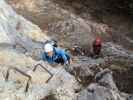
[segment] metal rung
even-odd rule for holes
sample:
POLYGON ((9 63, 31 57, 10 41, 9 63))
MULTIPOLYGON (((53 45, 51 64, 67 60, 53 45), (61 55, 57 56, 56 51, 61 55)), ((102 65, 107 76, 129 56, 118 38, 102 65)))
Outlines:
POLYGON ((26 85, 25 92, 27 92, 29 88, 29 85, 31 81, 31 76, 27 74, 19 69, 14 67, 10 67, 12 68, 8 68, 5 78, 5 81, 8 81, 10 73, 10 70, 14 70, 27 77, 28 77, 28 80, 26 85))
POLYGON ((24 46, 20 44, 18 44, 14 45, 14 47, 16 50, 18 45, 19 46, 23 49, 24 49, 24 55, 27 51, 28 53, 28 51, 24 46))
POLYGON ((45 82, 48 83, 49 81, 53 76, 53 74, 46 68, 41 64, 38 64, 34 66, 33 71, 34 73, 36 70, 38 66, 39 68, 39 66, 44 69, 44 70, 50 74, 50 78, 45 82))

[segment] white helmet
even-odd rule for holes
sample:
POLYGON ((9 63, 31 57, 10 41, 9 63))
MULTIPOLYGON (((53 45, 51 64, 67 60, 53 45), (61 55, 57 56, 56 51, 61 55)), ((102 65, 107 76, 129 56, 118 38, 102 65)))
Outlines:
POLYGON ((49 52, 53 51, 53 46, 50 44, 48 43, 44 45, 44 48, 45 52, 49 52))

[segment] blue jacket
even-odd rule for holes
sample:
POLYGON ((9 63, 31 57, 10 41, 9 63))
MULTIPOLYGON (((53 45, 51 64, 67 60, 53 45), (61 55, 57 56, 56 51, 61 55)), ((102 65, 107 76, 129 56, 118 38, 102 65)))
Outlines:
POLYGON ((65 50, 58 48, 54 47, 54 53, 52 57, 49 57, 45 51, 43 54, 42 60, 43 58, 43 60, 47 60, 49 63, 53 63, 56 59, 60 58, 60 57, 64 59, 64 63, 66 63, 70 57, 69 57, 68 53, 65 52, 65 50))

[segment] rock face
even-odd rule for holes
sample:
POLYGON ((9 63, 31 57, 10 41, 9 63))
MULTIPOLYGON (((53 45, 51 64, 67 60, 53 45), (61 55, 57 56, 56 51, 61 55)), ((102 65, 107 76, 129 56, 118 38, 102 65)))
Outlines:
MULTIPOLYGON (((54 94, 57 99, 58 100, 74 100, 72 99, 76 98, 75 89, 77 89, 79 88, 78 84, 73 76, 72 76, 63 69, 61 68, 56 69, 49 67, 46 68, 53 72, 52 73, 54 76, 47 84, 46 81, 48 78, 49 77, 46 72, 41 73, 42 71, 38 73, 34 72, 34 76, 35 75, 38 77, 34 77, 33 74, 31 74, 32 78, 32 80, 30 84, 30 86, 27 93, 24 92, 26 84, 26 78, 24 81, 24 77, 18 73, 10 73, 10 77, 9 81, 7 81, 1 80, 1 92, 0 94, 1 100, 9 99, 12 100, 18 100, 18 97, 21 100, 39 100, 45 98, 45 96, 49 95, 50 94, 54 94), (40 75, 37 74, 41 74, 41 78, 40 75), (40 82, 39 80, 40 78, 40 82), (42 77, 43 76, 45 77, 42 77)), ((32 67, 31 69, 30 67, 29 69, 25 67, 24 67, 20 69, 22 70, 26 70, 28 71, 27 73, 30 75, 32 67), (30 71, 30 73, 28 73, 29 71, 30 71)), ((47 65, 45 64, 44 64, 45 66, 47 65)))
POLYGON ((78 100, 88 100, 89 97, 89 100, 107 100, 105 99, 110 100, 126 100, 128 97, 128 95, 122 96, 121 92, 120 94, 112 78, 112 76, 109 70, 107 69, 102 71, 101 72, 96 74, 96 81, 99 83, 93 83, 88 86, 87 89, 84 90, 79 93, 79 95, 78 100))
MULTIPOLYGON (((120 92, 115 83, 113 78, 112 71, 108 69, 104 69, 108 55, 112 57, 116 58, 120 55, 121 58, 125 59, 126 57, 131 59, 130 65, 132 65, 132 53, 127 52, 119 47, 107 43, 104 46, 103 52, 106 54, 102 57, 104 58, 94 59, 83 56, 78 56, 73 59, 73 63, 69 66, 64 66, 58 65, 55 67, 50 66, 49 64, 36 58, 39 58, 41 53, 43 52, 43 42, 51 38, 47 37, 45 32, 43 33, 40 28, 16 13, 11 7, 10 5, 5 2, 5 0, 0 0, 0 42, 0 96, 1 100, 47 100, 48 97, 52 95, 55 100, 104 100, 131 100, 133 96, 120 92), (37 70, 35 70, 35 65, 38 65, 37 70)), ((49 25, 53 28, 52 32, 56 31, 53 29, 60 27, 57 32, 62 32, 69 36, 73 31, 73 27, 76 27, 76 31, 73 33, 82 36, 81 32, 89 32, 89 28, 85 26, 89 24, 84 22, 81 18, 76 18, 83 24, 77 25, 77 21, 71 20, 76 16, 72 15, 68 17, 66 21, 60 21, 57 23, 55 22, 49 25), (69 32, 67 34, 65 32, 69 32)), ((72 40, 77 38, 78 42, 82 42, 82 39, 88 38, 84 43, 90 39, 87 34, 82 37, 74 37, 77 35, 71 35, 73 38, 72 40)), ((24 5, 28 5, 29 3, 33 4, 36 0, 33 2, 29 2, 32 0, 25 0, 24 5)), ((30 11, 37 6, 29 5, 30 11)), ((68 14, 64 9, 64 16, 68 14)), ((56 5, 51 5, 54 9, 56 5)), ((46 3, 53 4, 47 1, 46 3)), ((111 59, 112 63, 115 61, 111 59)), ((50 14, 54 14, 52 11, 50 14)), ((92 34, 91 38, 94 36, 92 34)), ((21 7, 23 8, 23 4, 21 7)), ((58 6, 55 8, 59 8, 58 6)), ((98 24, 93 24, 96 25, 98 24)), ((62 38, 63 39, 66 37, 62 38)))
MULTIPOLYGON (((0 49, 0 83, 1 91, 0 96, 1 100, 38 100, 43 99, 43 98, 51 93, 54 93, 57 99, 60 100, 71 100, 75 98, 76 96, 74 90, 79 87, 77 82, 74 77, 67 72, 61 67, 56 68, 52 68, 49 64, 42 62, 43 63, 33 60, 30 55, 31 51, 39 49, 36 47, 42 48, 41 42, 45 42, 45 41, 50 38, 46 36, 46 34, 41 31, 39 27, 33 24, 14 12, 10 5, 8 5, 4 0, 0 0, 0 12, 1 10, 0 19, 0 49), (49 70, 50 70, 53 76, 49 83, 46 83, 47 79, 51 76, 48 72, 40 68, 35 72, 33 72, 33 66, 40 63, 49 70), (29 88, 27 93, 24 92, 25 88, 26 81, 27 79, 22 73, 23 72, 26 74, 31 77, 31 81, 29 84, 29 88), (8 81, 5 81, 5 78, 7 78, 7 70, 12 68, 12 71, 9 72, 9 76, 8 81), (26 49, 26 52, 22 52, 23 49, 26 49), (19 70, 23 71, 22 72, 20 74, 19 70), (15 71, 14 67, 18 69, 17 71, 16 69, 15 71)), ((33 54, 36 52, 32 52, 33 54)))
POLYGON ((104 86, 113 90, 119 91, 118 90, 115 84, 112 76, 112 72, 108 69, 106 69, 96 74, 95 78, 96 82, 100 84, 102 86, 104 86))
POLYGON ((131 75, 132 69, 132 62, 133 60, 132 56, 132 52, 126 50, 120 46, 116 45, 112 43, 106 43, 103 48, 103 53, 104 53, 103 57, 96 59, 88 58, 83 56, 74 58, 74 64, 70 66, 69 71, 70 69, 71 74, 73 74, 79 82, 87 88, 81 91, 78 96, 78 100, 88 100, 88 98, 91 100, 102 100, 106 99, 113 100, 130 100, 129 98, 132 98, 132 96, 130 97, 130 96, 119 91, 120 90, 127 92, 127 88, 128 88, 128 93, 132 93, 132 88, 131 84, 133 84, 132 82, 132 74, 131 75), (124 81, 130 79, 131 81, 127 81, 126 84, 124 81), (127 76, 125 76, 121 75, 123 74, 127 76), (109 69, 105 69, 105 68, 109 68, 109 69), (112 70, 109 70, 110 68, 112 70), (125 80, 123 81, 122 81, 123 79, 125 80), (104 67, 104 71, 103 69, 104 67), (113 74, 112 72, 113 70, 113 74))
POLYGON ((19 1, 13 0, 7 0, 18 13, 24 16, 24 17, 38 25, 41 29, 46 30, 47 30, 49 36, 51 36, 59 41, 60 45, 66 44, 64 45, 67 47, 71 47, 71 45, 76 44, 77 44, 89 50, 90 45, 95 36, 98 35, 102 36, 104 40, 111 41, 113 41, 120 44, 129 49, 133 50, 132 47, 133 43, 132 42, 132 22, 129 18, 125 18, 124 16, 116 14, 109 13, 104 11, 104 10, 109 8, 107 8, 103 6, 104 3, 100 1, 98 2, 95 0, 84 2, 77 0, 37 0, 39 1, 33 0, 24 1, 20 0, 19 1), (101 5, 102 3, 102 6, 98 6, 101 5))
POLYGON ((12 0, 7 0, 18 13, 24 16, 29 20, 33 22, 38 25, 41 29, 46 31, 47 30, 49 36, 50 36, 53 38, 58 40, 59 41, 59 45, 62 45, 66 47, 70 47, 76 44, 77 44, 84 47, 87 46, 88 49, 91 45, 92 41, 93 41, 96 34, 101 34, 99 33, 105 32, 105 30, 108 26, 104 24, 95 22, 96 21, 91 20, 91 16, 89 15, 86 17, 90 20, 85 20, 78 16, 74 13, 74 9, 71 8, 70 11, 66 9, 64 3, 64 8, 59 5, 59 4, 54 2, 54 0, 38 0, 38 2, 35 1, 37 0, 29 0, 23 3, 21 0, 20 1, 12 0), (28 4, 30 5, 31 3, 32 1, 32 5, 31 7, 27 6, 28 4))
POLYGON ((40 41, 44 42, 48 38, 45 33, 42 32, 38 26, 33 24, 25 19, 21 16, 17 15, 15 11, 3 0, 1 0, 0 3, 0 9, 1 13, 0 18, 0 43, 18 44, 20 44, 27 49, 33 48, 33 44, 36 44, 32 41, 34 40, 35 41, 40 41))

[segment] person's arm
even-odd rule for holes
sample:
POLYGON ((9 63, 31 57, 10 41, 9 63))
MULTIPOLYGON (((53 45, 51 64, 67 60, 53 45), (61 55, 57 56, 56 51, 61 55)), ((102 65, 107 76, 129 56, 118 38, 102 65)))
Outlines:
POLYGON ((64 60, 64 64, 69 64, 69 54, 68 56, 67 52, 64 51, 62 56, 64 60))
POLYGON ((68 64, 68 60, 65 54, 62 55, 64 56, 62 56, 64 60, 64 63, 67 64, 68 64))

